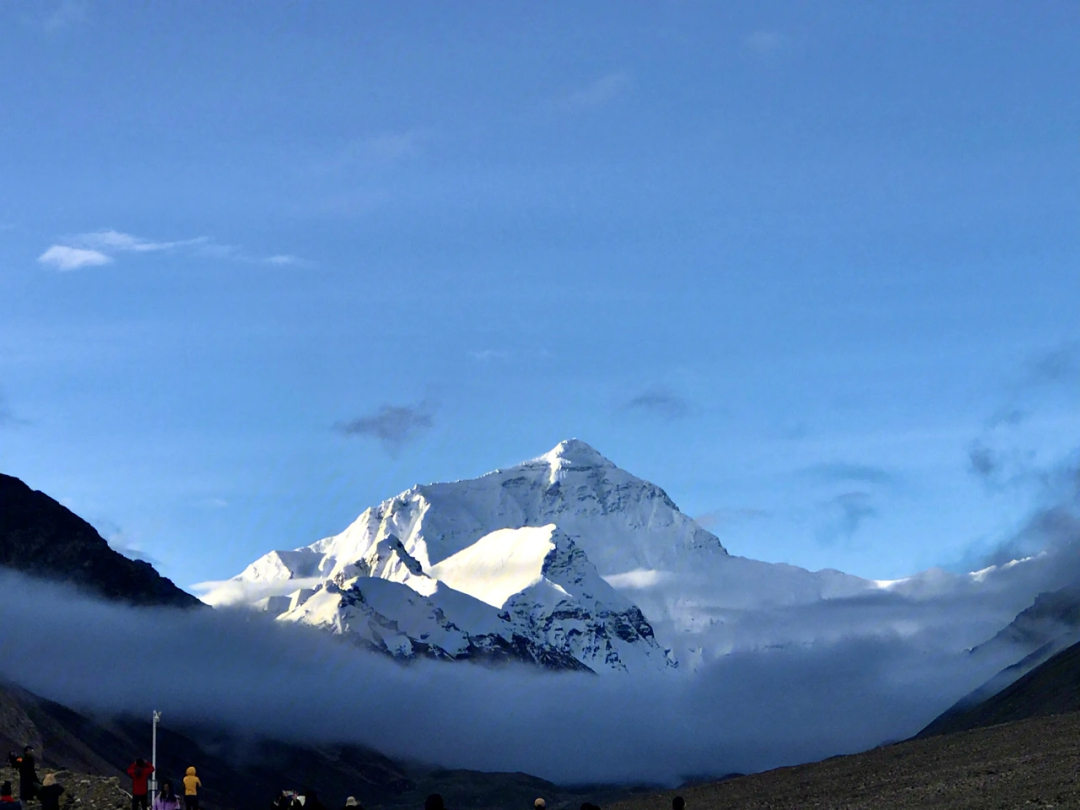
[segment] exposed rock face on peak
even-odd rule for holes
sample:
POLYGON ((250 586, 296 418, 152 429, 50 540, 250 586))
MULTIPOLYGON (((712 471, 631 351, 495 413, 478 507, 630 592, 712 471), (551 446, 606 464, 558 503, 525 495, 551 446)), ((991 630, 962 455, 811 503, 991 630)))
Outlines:
POLYGON ((33 490, 17 478, 0 474, 0 566, 39 578, 72 584, 95 595, 140 606, 192 607, 200 604, 199 600, 179 588, 162 576, 147 562, 130 559, 113 550, 91 525, 42 492, 33 490))

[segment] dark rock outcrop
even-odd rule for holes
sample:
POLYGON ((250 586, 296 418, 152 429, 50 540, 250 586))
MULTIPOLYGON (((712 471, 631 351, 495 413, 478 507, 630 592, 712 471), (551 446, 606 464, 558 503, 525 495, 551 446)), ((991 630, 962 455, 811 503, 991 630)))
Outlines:
POLYGON ((203 604, 161 575, 147 562, 130 559, 113 550, 90 524, 42 492, 33 490, 18 478, 0 474, 0 566, 31 576, 74 585, 93 595, 138 606, 194 607, 203 604))

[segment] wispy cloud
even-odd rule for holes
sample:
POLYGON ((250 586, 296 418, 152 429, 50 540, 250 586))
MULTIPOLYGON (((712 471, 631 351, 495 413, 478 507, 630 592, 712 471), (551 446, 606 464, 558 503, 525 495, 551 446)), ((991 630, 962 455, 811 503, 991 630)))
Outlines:
POLYGON ((1080 342, 1071 341, 1030 357, 1023 367, 1017 383, 1017 388, 1031 388, 1049 386, 1055 386, 1060 384, 1080 381, 1080 342))
POLYGON ((274 265, 283 266, 300 264, 303 261, 297 257, 289 254, 278 254, 266 258, 262 260, 264 263, 274 265))
POLYGON ((852 482, 885 486, 891 486, 898 483, 899 477, 894 473, 880 467, 865 464, 842 462, 828 462, 810 465, 799 470, 797 474, 801 477, 827 484, 852 482))
POLYGON ((653 386, 626 401, 624 408, 629 411, 642 413, 660 417, 669 421, 678 419, 688 416, 691 411, 690 403, 683 397, 661 386, 653 386))
POLYGON ((85 21, 87 16, 87 4, 81 0, 62 0, 56 8, 43 19, 42 24, 47 33, 55 33, 81 23, 85 21))
POLYGON ((1001 465, 999 460, 991 449, 980 442, 976 442, 969 448, 968 455, 971 472, 978 477, 984 479, 991 479, 999 470, 1001 465))
POLYGON ((38 257, 38 262, 62 271, 67 271, 112 263, 118 254, 130 253, 139 254, 168 252, 186 250, 200 256, 249 263, 279 266, 306 264, 304 260, 290 254, 276 254, 268 256, 259 256, 248 253, 238 246, 219 244, 204 236, 179 240, 157 241, 110 229, 72 235, 51 246, 38 257))
POLYGON ((611 72, 600 77, 564 97, 563 106, 568 109, 580 110, 593 109, 606 104, 626 92, 632 84, 630 75, 624 72, 611 72))
POLYGON ((335 425, 335 431, 348 436, 367 436, 377 439, 388 453, 396 453, 408 442, 414 440, 434 425, 434 404, 427 399, 415 405, 384 405, 375 413, 363 416, 335 425))
POLYGON ((165 251, 177 248, 199 245, 208 243, 208 237, 202 237, 177 241, 159 242, 145 239, 113 230, 104 230, 95 232, 80 234, 70 238, 71 243, 85 248, 115 252, 135 252, 139 253, 165 251))
POLYGON ((419 154, 425 135, 417 130, 401 132, 391 132, 352 141, 343 152, 343 157, 354 163, 393 163, 419 154))
POLYGON ((764 519, 770 516, 770 512, 758 508, 743 507, 739 508, 725 508, 714 510, 694 517, 695 522, 703 528, 709 530, 721 528, 736 523, 764 519))
POLYGON ((744 40, 744 45, 748 51, 759 58, 770 57, 774 55, 781 49, 785 42, 785 38, 781 33, 774 30, 759 30, 748 35, 744 40))
POLYGON ((321 173, 334 172, 351 169, 374 169, 390 167, 415 158, 422 154, 425 145, 430 138, 430 133, 420 129, 397 132, 387 132, 355 138, 349 141, 342 147, 328 156, 315 162, 312 168, 315 172, 321 173))
POLYGON ((863 491, 853 491, 840 494, 822 504, 829 515, 826 523, 818 530, 818 540, 827 546, 840 541, 850 543, 863 524, 870 519, 878 516, 880 512, 873 504, 871 494, 863 491))
POLYGON ((4 395, 0 392, 0 428, 14 426, 20 422, 13 413, 4 395))
POLYGON ((472 351, 468 352, 468 356, 474 360, 484 363, 506 360, 510 358, 511 354, 508 350, 504 350, 484 349, 486 350, 472 351))
POLYGON ((112 258, 97 250, 74 247, 66 245, 52 245, 38 257, 38 262, 44 265, 50 265, 61 271, 70 271, 90 266, 98 266, 107 264, 112 262, 112 258))

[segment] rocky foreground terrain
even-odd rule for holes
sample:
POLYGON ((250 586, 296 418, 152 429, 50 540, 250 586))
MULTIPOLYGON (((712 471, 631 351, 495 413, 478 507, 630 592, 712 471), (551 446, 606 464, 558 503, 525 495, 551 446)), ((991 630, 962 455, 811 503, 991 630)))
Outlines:
MULTIPOLYGON (((130 808, 131 798, 130 793, 124 790, 120 778, 78 773, 62 770, 42 769, 38 776, 43 777, 45 773, 53 772, 65 790, 60 803, 61 808, 84 810, 114 810, 130 808)), ((8 767, 0 768, 0 781, 11 781, 14 787, 14 792, 18 795, 18 777, 16 772, 8 767)), ((30 808, 41 807, 37 802, 30 802, 30 808)))
POLYGON ((689 810, 787 810, 821 808, 832 810, 898 810, 931 808, 977 810, 1028 808, 1080 808, 1080 712, 1065 715, 1042 717, 926 739, 912 740, 862 753, 623 801, 610 806, 616 810, 669 810, 673 795, 683 795, 689 810))

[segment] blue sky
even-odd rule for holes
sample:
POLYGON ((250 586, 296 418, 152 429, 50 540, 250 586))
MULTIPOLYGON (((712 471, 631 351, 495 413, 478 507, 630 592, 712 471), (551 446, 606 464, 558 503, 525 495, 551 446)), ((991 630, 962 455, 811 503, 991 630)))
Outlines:
POLYGON ((63 501, 120 546, 147 556, 182 585, 230 576, 267 549, 303 545, 340 530, 366 507, 418 482, 469 477, 537 455, 572 435, 586 440, 620 465, 659 484, 738 554, 889 579, 934 565, 963 566, 1013 534, 1045 493, 1046 473, 1071 462, 1080 436, 1080 22, 1069 2, 796 3, 143 4, 65 1, 0 9, 0 300, 0 468, 63 501))

